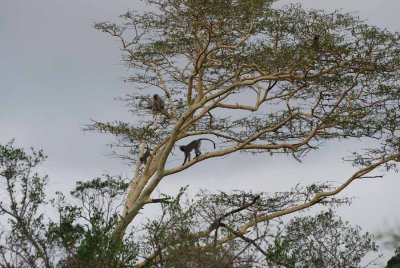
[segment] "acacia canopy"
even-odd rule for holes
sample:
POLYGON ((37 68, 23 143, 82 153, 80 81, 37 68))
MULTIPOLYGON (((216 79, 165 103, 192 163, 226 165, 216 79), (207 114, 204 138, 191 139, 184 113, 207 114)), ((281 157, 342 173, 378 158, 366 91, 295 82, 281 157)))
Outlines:
MULTIPOLYGON (((237 152, 290 154, 299 160, 308 152, 319 149, 328 141, 337 141, 345 139, 361 139, 367 141, 365 150, 354 154, 352 160, 360 168, 337 188, 314 185, 302 201, 274 211, 262 211, 236 228, 242 235, 259 223, 307 208, 320 202, 338 202, 332 197, 356 179, 362 178, 378 167, 395 168, 399 157, 399 106, 400 92, 398 83, 400 62, 399 35, 366 24, 355 15, 337 11, 329 13, 317 10, 305 10, 299 5, 278 7, 275 1, 257 0, 170 0, 156 1, 148 0, 151 11, 142 12, 130 11, 121 16, 122 24, 101 22, 96 24, 96 28, 112 35, 120 41, 124 62, 133 72, 126 80, 135 86, 127 98, 135 118, 135 122, 95 122, 87 129, 111 133, 117 136, 116 146, 130 149, 123 156, 133 161, 136 166, 122 215, 113 233, 114 241, 123 237, 125 229, 146 204, 165 201, 151 197, 161 180, 200 162, 237 152), (167 162, 177 145, 185 144, 184 138, 194 139, 201 137, 217 139, 218 149, 201 155, 182 166, 167 162), (155 92, 166 100, 166 109, 170 116, 154 115, 146 107, 155 92), (137 160, 147 147, 151 149, 151 156, 144 167, 137 160)), ((211 225, 197 237, 208 235, 219 226, 211 225)), ((220 239, 221 243, 230 239, 232 235, 220 239)), ((267 204, 260 198, 258 204, 267 204)))

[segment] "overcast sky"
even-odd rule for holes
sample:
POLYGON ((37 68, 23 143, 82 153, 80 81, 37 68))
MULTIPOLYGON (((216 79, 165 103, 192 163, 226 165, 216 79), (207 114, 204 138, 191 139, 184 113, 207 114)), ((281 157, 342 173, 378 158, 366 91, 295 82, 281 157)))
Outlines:
MULTIPOLYGON (((107 156, 108 149, 105 145, 112 140, 111 136, 82 132, 82 127, 92 119, 103 121, 120 120, 133 121, 123 103, 114 101, 115 97, 122 96, 134 88, 122 80, 130 72, 120 63, 121 53, 117 41, 93 28, 93 21, 115 21, 119 15, 130 9, 146 8, 142 2, 131 0, 72 0, 68 1, 54 0, 0 0, 0 143, 5 143, 14 137, 17 147, 43 149, 49 157, 41 170, 50 176, 50 190, 69 191, 77 180, 88 180, 104 173, 130 176, 132 168, 125 163, 107 156)), ((319 151, 309 154, 301 164, 290 158, 282 157, 235 155, 202 163, 181 173, 165 179, 159 187, 160 191, 169 194, 176 194, 180 187, 189 184, 191 193, 197 192, 199 188, 226 191, 237 189, 272 192, 288 190, 297 183, 309 183, 315 181, 329 181, 342 182, 356 170, 340 159, 351 153, 351 149, 361 146, 356 142, 339 144, 329 144, 319 151)), ((352 223, 362 226, 364 231, 376 232, 400 222, 400 180, 398 174, 389 174, 383 179, 372 179, 352 184, 342 195, 357 197, 352 206, 339 208, 337 212, 352 223)), ((303 7, 330 10, 359 11, 359 15, 369 23, 395 31, 399 31, 398 16, 400 9, 400 0, 303 0, 303 7)), ((181 156, 177 156, 175 161, 182 161, 181 156)), ((295 1, 281 1, 278 3, 287 3, 295 1)), ((384 261, 390 256, 386 255, 384 261)))

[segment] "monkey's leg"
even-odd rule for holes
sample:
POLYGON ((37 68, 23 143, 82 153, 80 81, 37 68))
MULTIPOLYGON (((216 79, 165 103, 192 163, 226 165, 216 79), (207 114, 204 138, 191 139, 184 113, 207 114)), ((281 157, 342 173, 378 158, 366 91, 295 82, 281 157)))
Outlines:
POLYGON ((199 149, 195 148, 195 156, 196 154, 195 158, 197 158, 200 154, 201 156, 201 151, 199 149))
POLYGON ((190 159, 190 153, 186 153, 185 151, 185 156, 184 161, 182 165, 182 166, 188 161, 189 163, 190 159))

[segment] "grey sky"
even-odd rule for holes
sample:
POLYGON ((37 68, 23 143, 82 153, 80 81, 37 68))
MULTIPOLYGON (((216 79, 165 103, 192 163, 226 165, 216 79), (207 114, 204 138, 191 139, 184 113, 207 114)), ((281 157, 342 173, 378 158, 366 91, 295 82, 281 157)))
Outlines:
MULTIPOLYGON (((114 120, 132 120, 124 104, 112 99, 132 90, 132 86, 123 82, 122 77, 129 72, 120 62, 119 44, 109 36, 96 30, 92 26, 94 21, 116 21, 118 16, 129 9, 144 8, 143 2, 128 0, 74 0, 68 1, 50 0, 25 1, 21 0, 0 0, 0 142, 4 143, 15 137, 17 146, 42 148, 49 157, 42 167, 43 172, 49 174, 51 190, 69 191, 77 180, 87 180, 105 173, 131 175, 131 167, 107 156, 108 150, 105 145, 112 137, 82 132, 81 127, 91 119, 103 121, 114 120)), ((343 182, 355 169, 341 161, 341 157, 349 154, 352 148, 357 148, 360 144, 354 143, 329 144, 320 151, 312 153, 300 164, 290 158, 265 155, 255 157, 240 154, 200 164, 177 175, 165 179, 160 186, 160 191, 175 195, 180 187, 189 184, 191 193, 197 192, 199 188, 215 190, 249 189, 255 191, 285 191, 299 182, 328 181, 343 182)), ((385 178, 356 182, 345 191, 344 195, 357 197, 352 206, 339 208, 338 212, 352 223, 361 225, 365 231, 373 232, 385 229, 390 224, 399 223, 400 183, 398 174, 388 174, 385 178)), ((307 8, 351 11, 358 10, 361 17, 369 23, 395 31, 399 31, 398 20, 400 0, 372 0, 305 0, 300 2, 307 8)), ((177 164, 183 159, 179 154, 174 158, 177 164)), ((280 1, 286 3, 295 1, 280 1)))

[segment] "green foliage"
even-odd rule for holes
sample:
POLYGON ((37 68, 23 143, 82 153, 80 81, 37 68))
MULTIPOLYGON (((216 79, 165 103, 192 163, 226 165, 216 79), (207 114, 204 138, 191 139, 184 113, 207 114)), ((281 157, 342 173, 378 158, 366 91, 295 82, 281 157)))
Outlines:
POLYGON ((386 268, 396 268, 400 267, 400 248, 397 248, 395 252, 395 254, 387 263, 386 268))
POLYGON ((129 234, 124 240, 119 243, 111 243, 111 234, 114 226, 118 219, 118 211, 119 205, 128 185, 122 178, 105 175, 104 178, 98 178, 85 182, 79 182, 71 194, 78 202, 79 205, 72 205, 65 200, 65 196, 61 193, 57 193, 57 198, 52 201, 53 205, 58 208, 58 212, 60 216, 60 222, 51 226, 55 239, 61 247, 61 250, 68 253, 65 259, 61 260, 58 266, 78 265, 78 267, 126 267, 126 265, 133 265, 137 259, 137 254, 136 245, 132 239, 132 234, 129 234))
POLYGON ((32 149, 31 154, 25 153, 23 149, 13 147, 13 140, 5 145, 0 145, 0 179, 5 186, 6 196, 0 203, 0 214, 3 220, 7 220, 8 225, 1 234, 1 241, 0 252, 7 255, 2 255, 3 265, 7 266, 22 267, 21 265, 35 264, 45 267, 50 267, 50 260, 48 255, 52 252, 52 242, 47 235, 44 214, 39 212, 44 208, 46 204, 44 190, 43 186, 47 183, 47 176, 41 177, 38 173, 34 173, 34 169, 45 160, 46 156, 44 156, 42 151, 35 151, 32 149))
MULTIPOLYGON (((162 204, 162 211, 161 216, 147 222, 144 226, 142 235, 139 244, 145 245, 142 249, 144 254, 150 252, 156 253, 163 249, 162 253, 144 263, 155 264, 177 267, 228 267, 265 267, 278 257, 285 256, 285 263, 293 265, 297 262, 297 258, 291 254, 296 246, 286 240, 281 239, 279 230, 284 224, 280 222, 273 222, 259 223, 247 229, 244 237, 251 239, 246 240, 232 233, 232 230, 240 230, 241 226, 250 222, 258 215, 280 211, 285 208, 304 203, 304 198, 308 199, 312 192, 319 188, 328 189, 326 185, 314 185, 304 188, 297 186, 290 191, 272 194, 260 193, 249 193, 242 191, 236 191, 229 193, 222 192, 215 194, 205 191, 198 193, 194 199, 189 199, 181 194, 175 199, 171 198, 169 204, 162 204), (269 249, 269 256, 264 256, 250 240, 265 249, 269 249), (272 237, 276 237, 273 246, 268 242, 272 237), (228 240, 223 244, 218 243, 222 240, 228 240), (269 263, 265 258, 272 259, 269 263)), ((342 201, 350 202, 345 199, 325 203, 329 206, 334 206, 342 201)))
POLYGON ((373 236, 369 233, 361 234, 361 227, 353 227, 336 216, 332 210, 326 212, 322 212, 314 217, 298 217, 292 220, 279 232, 273 243, 268 249, 267 263, 272 267, 314 267, 358 267, 362 259, 368 252, 377 251, 377 246, 373 240, 373 236))
POLYGON ((126 267, 126 265, 133 265, 137 260, 137 246, 134 242, 131 233, 120 243, 110 243, 110 236, 117 219, 119 203, 127 188, 128 183, 120 177, 105 176, 86 182, 78 182, 76 188, 71 193, 75 201, 68 201, 62 193, 58 192, 51 202, 57 213, 57 221, 40 212, 49 209, 44 192, 48 181, 46 176, 41 177, 33 171, 46 158, 41 151, 37 152, 33 150, 30 154, 25 153, 23 149, 17 148, 11 142, 5 145, 0 145, 0 177, 5 184, 5 194, 7 198, 0 203, 0 213, 8 223, 1 234, 0 255, 0 263, 2 267, 56 267, 109 267, 126 267))

